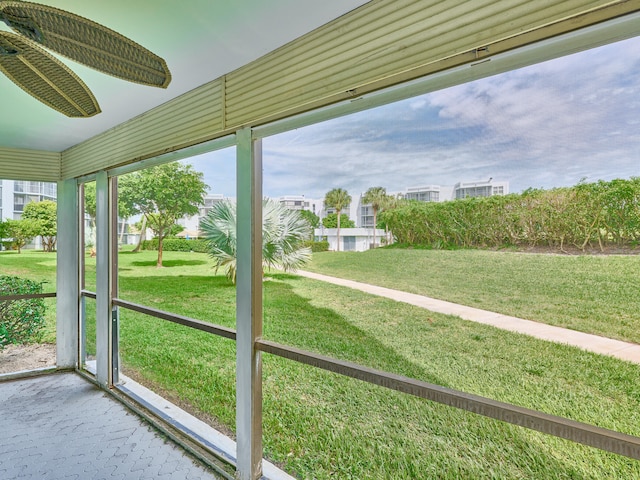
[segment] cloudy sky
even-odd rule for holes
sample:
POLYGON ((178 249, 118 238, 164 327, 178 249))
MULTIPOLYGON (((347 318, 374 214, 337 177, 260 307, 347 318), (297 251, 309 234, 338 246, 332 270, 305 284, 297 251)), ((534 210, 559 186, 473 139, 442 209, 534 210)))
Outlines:
MULTIPOLYGON (((509 181, 511 192, 519 192, 529 187, 544 188, 574 185, 583 178, 591 181, 640 176, 640 39, 636 38, 418 97, 268 138, 263 141, 264 159, 264 193, 269 196, 302 195, 314 199, 322 199, 327 191, 335 187, 346 188, 353 197, 373 186, 383 186, 390 192, 404 191, 407 187, 431 184, 452 185, 460 181, 488 180, 509 181)), ((235 197, 234 150, 228 149, 188 160, 203 173, 211 191, 235 197)))

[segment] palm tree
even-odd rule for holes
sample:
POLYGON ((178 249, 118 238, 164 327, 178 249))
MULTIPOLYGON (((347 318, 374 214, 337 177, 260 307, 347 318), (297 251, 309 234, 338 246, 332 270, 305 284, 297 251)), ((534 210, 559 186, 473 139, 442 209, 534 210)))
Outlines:
MULTIPOLYGON (((386 195, 380 207, 380 211, 387 211, 395 209, 405 201, 403 194, 399 193, 396 195, 386 195)), ((390 244, 392 240, 392 235, 390 231, 387 223, 385 221, 385 226, 386 238, 387 244, 390 244)))
MULTIPOLYGON (((263 242, 262 254, 263 268, 280 268, 286 271, 295 271, 311 259, 311 248, 303 246, 310 234, 310 226, 308 222, 298 211, 290 210, 278 202, 270 199, 264 199, 263 204, 263 226, 262 230, 263 242)), ((219 268, 226 268, 226 275, 234 284, 236 279, 237 232, 236 225, 237 212, 235 204, 228 201, 223 201, 215 204, 200 224, 200 228, 209 244, 210 252, 216 263, 216 273, 219 268)))
POLYGON ((326 193, 324 201, 325 208, 333 208, 336 210, 337 220, 337 246, 336 250, 340 251, 340 215, 342 210, 351 203, 352 198, 351 197, 346 190, 339 188, 335 188, 326 193))
POLYGON ((372 206, 374 219, 373 224, 373 244, 375 249, 376 243, 377 215, 379 210, 384 204, 387 198, 386 188, 382 187, 370 187, 365 193, 363 197, 363 204, 369 204, 372 206))

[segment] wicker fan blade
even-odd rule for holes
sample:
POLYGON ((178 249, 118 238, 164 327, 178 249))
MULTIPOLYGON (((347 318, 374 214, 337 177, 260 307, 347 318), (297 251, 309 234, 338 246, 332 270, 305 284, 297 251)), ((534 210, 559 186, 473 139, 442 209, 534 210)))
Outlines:
POLYGON ((53 7, 21 1, 0 1, 0 19, 17 32, 42 45, 73 60, 113 76, 144 85, 166 88, 172 79, 165 61, 161 58, 124 36, 97 23, 74 14, 53 7))
POLYGON ((89 117, 101 112, 94 96, 82 81, 68 68, 54 57, 36 45, 15 34, 0 31, 0 70, 8 76, 11 80, 28 93, 50 107, 70 117, 89 117))

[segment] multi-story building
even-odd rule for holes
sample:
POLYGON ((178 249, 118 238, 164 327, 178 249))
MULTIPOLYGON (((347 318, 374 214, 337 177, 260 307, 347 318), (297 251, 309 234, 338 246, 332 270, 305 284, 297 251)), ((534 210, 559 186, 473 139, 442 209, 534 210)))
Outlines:
POLYGON ((209 212, 215 204, 220 202, 224 200, 224 194, 208 194, 205 195, 203 204, 199 208, 199 212, 198 214, 200 218, 204 218, 209 212))
POLYGON ((4 220, 9 219, 20 219, 25 206, 31 202, 37 202, 47 200, 56 201, 57 195, 57 187, 56 183, 29 181, 0 180, 0 219, 4 220))
MULTIPOLYGON (((4 221, 8 219, 20 220, 25 207, 28 203, 48 200, 52 201, 56 201, 57 197, 57 184, 48 182, 28 181, 0 180, 0 220, 4 221)), ((40 248, 40 238, 37 238, 25 248, 40 248)))
POLYGON ((414 200, 426 202, 440 202, 466 198, 481 197, 486 197, 496 195, 505 195, 509 193, 509 181, 494 182, 492 177, 485 181, 459 182, 453 186, 433 185, 429 185, 417 187, 409 187, 402 195, 407 200, 414 200))
POLYGON ((439 202, 441 197, 441 186, 437 185, 425 185, 427 186, 413 187, 408 187, 404 197, 407 200, 413 200, 425 202, 439 202))
MULTIPOLYGON (((491 178, 486 181, 464 182, 458 182, 454 186, 434 185, 427 185, 412 187, 408 187, 405 192, 394 194, 404 199, 425 202, 441 202, 459 199, 477 197, 486 197, 494 195, 505 195, 509 193, 509 181, 495 182, 491 178)), ((361 194, 357 209, 357 218, 356 223, 357 227, 370 228, 374 227, 373 214, 373 209, 371 205, 363 203, 363 194, 361 194)))
POLYGON ((467 182, 458 182, 454 187, 455 199, 459 199, 479 197, 487 197, 495 195, 505 195, 509 193, 509 182, 493 182, 491 178, 487 181, 467 182))
POLYGON ((317 214, 317 207, 323 202, 318 202, 314 200, 306 198, 304 195, 290 195, 279 197, 279 202, 286 207, 292 210, 307 210, 317 214))
POLYGON ((207 194, 204 198, 203 204, 199 206, 199 210, 198 213, 192 216, 186 216, 177 220, 177 224, 182 226, 185 230, 178 235, 184 236, 195 237, 199 236, 199 229, 200 221, 206 216, 216 203, 223 201, 225 198, 223 194, 207 194))

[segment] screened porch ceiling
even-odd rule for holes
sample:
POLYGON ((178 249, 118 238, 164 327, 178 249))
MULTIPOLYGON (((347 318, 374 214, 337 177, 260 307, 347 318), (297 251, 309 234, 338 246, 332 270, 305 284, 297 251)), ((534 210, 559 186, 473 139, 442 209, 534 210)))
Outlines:
MULTIPOLYGON (((68 118, 32 98, 4 75, 0 75, 1 104, 0 129, 0 147, 21 148, 59 152, 170 100, 207 82, 228 73, 363 4, 367 0, 268 0, 236 0, 232 1, 190 0, 183 2, 172 0, 43 0, 36 3, 53 6, 93 20, 130 38, 165 59, 172 74, 172 81, 167 90, 142 86, 109 76, 62 57, 57 56, 78 75, 93 92, 103 112, 91 118, 68 118)), ((0 21, 0 30, 11 31, 4 23, 0 21)))

